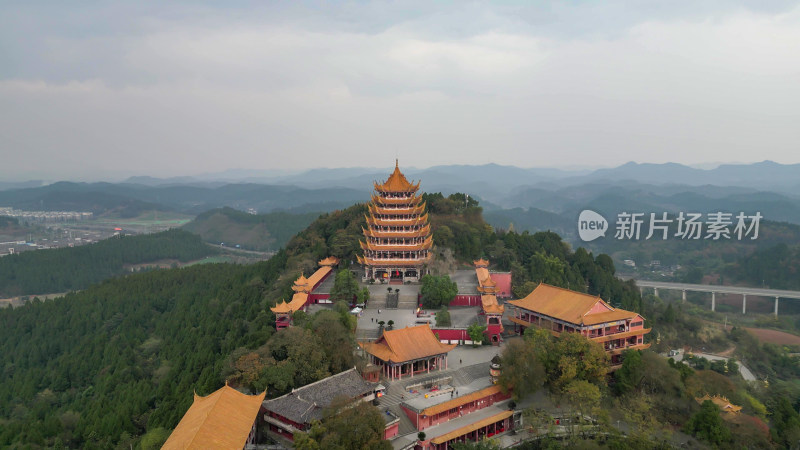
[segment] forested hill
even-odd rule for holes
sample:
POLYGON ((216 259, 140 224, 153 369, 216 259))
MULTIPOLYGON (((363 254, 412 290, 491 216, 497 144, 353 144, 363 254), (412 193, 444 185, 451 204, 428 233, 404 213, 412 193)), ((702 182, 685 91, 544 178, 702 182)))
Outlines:
POLYGON ((183 226, 184 229, 201 236, 204 241, 215 244, 224 243, 229 246, 238 245, 245 249, 260 251, 276 250, 286 245, 293 236, 304 229, 321 214, 316 212, 294 214, 285 212, 276 212, 254 215, 226 207, 219 209, 214 209, 199 215, 192 221, 183 226))
MULTIPOLYGON (((175 426, 192 401, 193 391, 204 396, 224 385, 226 379, 237 379, 234 356, 271 345, 276 347, 267 365, 257 368, 255 378, 240 381, 245 386, 269 390, 271 396, 353 366, 352 353, 344 361, 339 350, 353 348, 350 342, 339 343, 332 338, 340 321, 318 321, 315 335, 298 328, 299 337, 286 332, 288 341, 271 339, 275 321, 268 307, 287 295, 296 276, 327 255, 352 255, 352 248, 342 245, 341 236, 353 234, 363 220, 364 205, 324 215, 268 261, 251 265, 209 264, 177 269, 153 271, 110 279, 57 301, 31 302, 20 308, 0 310, 0 449, 28 443, 34 447, 121 448, 140 445, 146 433, 161 435, 175 426)), ((343 339, 352 339, 352 332, 342 332, 343 339)))
POLYGON ((124 266, 170 259, 186 262, 215 253, 215 249, 202 242, 199 237, 188 232, 179 230, 170 230, 159 233, 146 235, 115 237, 92 244, 77 247, 29 251, 0 258, 0 296, 30 295, 61 292, 83 289, 94 283, 125 272, 124 266))
POLYGON ((739 257, 735 262, 728 265, 723 272, 729 281, 744 282, 752 286, 764 286, 775 289, 796 290, 800 289, 800 246, 781 243, 771 247, 755 251, 748 255, 739 257))

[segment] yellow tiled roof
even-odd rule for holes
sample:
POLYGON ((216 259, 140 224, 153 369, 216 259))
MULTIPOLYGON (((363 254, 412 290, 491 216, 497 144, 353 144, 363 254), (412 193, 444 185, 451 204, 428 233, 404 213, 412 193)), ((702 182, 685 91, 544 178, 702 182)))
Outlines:
POLYGON ((735 414, 741 411, 742 407, 732 404, 726 397, 717 395, 713 396, 713 397, 707 394, 700 398, 696 398, 696 401, 701 404, 707 400, 711 401, 716 405, 724 412, 735 414))
POLYGON ((504 306, 498 304, 497 300, 495 295, 491 294, 481 296, 482 307, 484 312, 492 314, 502 314, 504 311, 504 306))
POLYGON ((509 304, 571 323, 589 325, 635 317, 637 313, 614 308, 599 297, 541 283, 529 295, 522 299, 508 301, 509 304), (590 314, 591 309, 600 302, 608 311, 590 314))
POLYGON ((621 309, 614 309, 613 311, 601 312, 603 313, 588 314, 584 316, 583 324, 588 325, 593 325, 602 323, 611 322, 628 319, 631 319, 638 315, 637 313, 621 309))
POLYGON ((410 183, 405 176, 399 169, 399 161, 396 161, 396 166, 393 172, 385 182, 379 185, 380 184, 375 183, 375 188, 377 191, 388 192, 404 192, 415 191, 419 188, 419 183, 415 184, 410 183))
POLYGON ((299 310, 306 304, 308 297, 308 293, 302 292, 298 292, 293 295, 292 300, 288 303, 284 301, 280 303, 276 304, 276 306, 270 308, 273 313, 291 313, 299 310))
POLYGON ((482 420, 478 421, 455 430, 432 439, 431 443, 438 445, 484 427, 505 419, 513 415, 513 411, 505 411, 482 420))
POLYGON ((449 352, 455 348, 456 344, 442 344, 436 337, 428 325, 417 326, 385 331, 381 337, 375 342, 360 344, 366 351, 383 361, 402 362, 410 361, 424 358, 449 352))
POLYGON ((162 447, 167 450, 180 449, 240 449, 244 447, 265 396, 265 392, 258 395, 246 395, 226 385, 222 388, 205 397, 194 395, 194 401, 162 447))
POLYGON ((335 257, 331 256, 319 261, 318 264, 321 266, 334 266, 338 264, 339 263, 339 259, 335 257))
POLYGON ((489 261, 481 259, 473 262, 476 268, 475 270, 479 285, 477 289, 481 294, 482 307, 485 313, 500 314, 504 313, 504 306, 498 304, 495 293, 497 284, 492 278, 488 269, 489 261))
POLYGON ((482 258, 481 259, 473 261, 473 264, 477 267, 488 267, 489 263, 490 262, 482 258))

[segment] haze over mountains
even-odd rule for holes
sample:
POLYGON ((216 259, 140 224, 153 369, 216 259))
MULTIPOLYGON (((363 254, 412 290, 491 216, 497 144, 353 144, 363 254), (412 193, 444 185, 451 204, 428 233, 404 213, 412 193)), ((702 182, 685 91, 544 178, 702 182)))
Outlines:
MULTIPOLYGON (((465 192, 480 199, 488 222, 495 226, 506 228, 512 223, 517 231, 549 229, 563 233, 568 238, 574 233, 575 219, 580 210, 589 208, 610 216, 622 211, 637 212, 751 212, 760 211, 766 220, 800 223, 800 164, 787 165, 766 161, 752 164, 724 164, 712 169, 700 169, 674 163, 658 164, 628 163, 618 167, 592 170, 573 170, 503 166, 492 164, 480 166, 457 165, 437 166, 424 169, 403 168, 409 179, 421 180, 424 192, 465 192)), ((260 213, 283 211, 299 213, 332 211, 369 199, 373 181, 385 179, 391 168, 319 168, 299 173, 291 173, 278 170, 232 170, 199 176, 161 179, 144 176, 130 178, 120 183, 87 183, 59 182, 43 186, 36 182, 0 184, 0 205, 32 210, 86 210, 101 214, 114 210, 124 216, 132 216, 143 210, 168 210, 194 214, 226 206, 241 210, 253 209, 260 213)))

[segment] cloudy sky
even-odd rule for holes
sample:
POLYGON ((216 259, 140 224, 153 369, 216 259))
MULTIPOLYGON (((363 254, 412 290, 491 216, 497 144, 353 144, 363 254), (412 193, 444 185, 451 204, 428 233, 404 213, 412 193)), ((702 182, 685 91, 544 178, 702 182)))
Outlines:
POLYGON ((797 2, 737 1, 650 1, 469 3, 395 2, 183 2, 5 1, 0 8, 0 178, 112 179, 133 174, 161 176, 194 174, 229 169, 297 169, 319 167, 391 167, 397 154, 406 166, 499 163, 529 167, 617 165, 628 161, 698 163, 727 161, 748 162, 769 159, 784 163, 800 163, 800 6, 797 2))

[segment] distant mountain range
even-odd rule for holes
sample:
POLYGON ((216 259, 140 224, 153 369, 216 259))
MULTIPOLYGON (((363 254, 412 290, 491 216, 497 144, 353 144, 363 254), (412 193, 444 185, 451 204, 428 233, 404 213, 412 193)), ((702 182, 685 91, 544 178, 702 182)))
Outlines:
MULTIPOLYGON (((487 222, 506 229, 512 224, 518 231, 552 229, 568 237, 574 233, 577 215, 583 209, 593 209, 609 217, 623 211, 634 212, 749 212, 760 211, 766 220, 800 223, 800 164, 786 165, 765 161, 752 164, 725 164, 712 169, 701 169, 673 163, 661 164, 628 163, 618 167, 593 170, 529 169, 491 164, 478 166, 458 165, 437 166, 425 169, 403 169, 408 178, 422 181, 422 190, 429 192, 465 192, 479 199, 485 210, 487 222)), ((314 169, 299 173, 278 171, 234 170, 198 176, 161 179, 145 176, 131 178, 121 183, 86 183, 60 182, 42 186, 40 181, 18 185, 11 182, 0 185, 0 205, 32 210, 86 210, 101 214, 110 210, 130 216, 149 209, 168 210, 197 214, 216 208, 229 207, 241 210, 253 209, 260 213, 279 211, 300 213, 330 211, 368 200, 373 181, 386 179, 390 168, 364 168, 314 169)))
MULTIPOLYGON (((488 187, 493 191, 507 191, 525 186, 549 189, 596 182, 609 183, 637 182, 657 185, 726 186, 793 193, 800 187, 800 164, 785 165, 770 161, 748 164, 723 164, 711 169, 701 169, 675 163, 654 164, 630 162, 617 167, 591 170, 573 170, 550 168, 523 168, 490 164, 477 166, 463 165, 448 165, 419 169, 411 167, 403 168, 404 173, 411 178, 422 179, 427 190, 434 191, 453 189, 464 190, 464 186, 475 185, 488 187)), ((321 168, 300 172, 245 170, 233 170, 190 177, 163 178, 143 177, 132 177, 125 182, 153 186, 174 184, 233 183, 248 183, 304 186, 310 188, 345 187, 361 189, 371 181, 385 178, 391 168, 341 168, 331 169, 321 168)))

